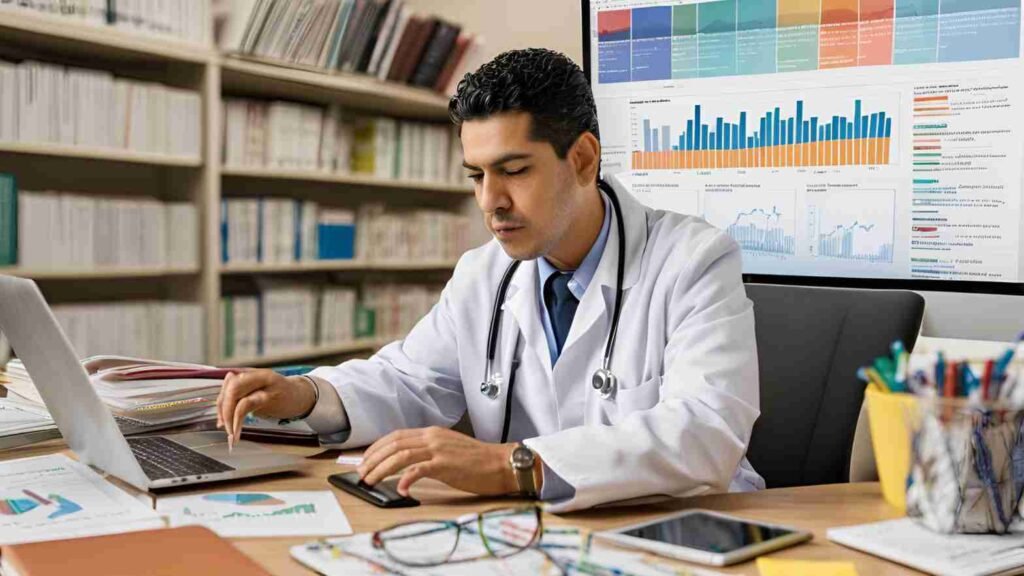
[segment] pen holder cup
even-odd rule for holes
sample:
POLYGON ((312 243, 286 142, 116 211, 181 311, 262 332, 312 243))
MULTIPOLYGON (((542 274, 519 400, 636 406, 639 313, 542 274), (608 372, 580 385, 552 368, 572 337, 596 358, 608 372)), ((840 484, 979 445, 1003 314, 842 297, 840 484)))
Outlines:
POLYGON ((906 484, 907 516, 916 517, 931 530, 943 533, 1001 534, 1009 532, 1014 522, 1020 518, 1021 493, 1024 488, 1024 438, 1022 434, 1024 411, 1001 404, 971 402, 962 398, 916 397, 904 415, 910 446, 910 466, 906 484))
POLYGON ((865 393, 867 400, 869 423, 875 460, 884 499, 888 503, 902 512, 906 512, 906 498, 907 480, 910 474, 912 425, 911 420, 917 413, 917 398, 910 394, 894 394, 879 392, 869 387, 865 393))

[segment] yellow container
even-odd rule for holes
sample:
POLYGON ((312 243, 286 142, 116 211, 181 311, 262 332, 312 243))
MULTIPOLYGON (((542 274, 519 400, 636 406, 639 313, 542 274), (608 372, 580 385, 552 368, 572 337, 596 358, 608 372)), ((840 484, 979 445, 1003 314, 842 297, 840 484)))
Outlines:
POLYGON ((901 511, 906 512, 906 490, 911 461, 911 434, 915 427, 913 421, 918 413, 917 399, 911 394, 897 394, 880 392, 869 386, 866 392, 872 443, 883 495, 887 502, 901 511))

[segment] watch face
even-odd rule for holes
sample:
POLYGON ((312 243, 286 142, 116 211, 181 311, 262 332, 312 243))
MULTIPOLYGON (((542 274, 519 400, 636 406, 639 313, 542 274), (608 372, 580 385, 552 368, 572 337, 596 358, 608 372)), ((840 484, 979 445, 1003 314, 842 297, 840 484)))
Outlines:
POLYGON ((519 446, 512 452, 512 463, 515 468, 528 468, 533 466, 534 462, 534 455, 532 451, 525 447, 519 446))

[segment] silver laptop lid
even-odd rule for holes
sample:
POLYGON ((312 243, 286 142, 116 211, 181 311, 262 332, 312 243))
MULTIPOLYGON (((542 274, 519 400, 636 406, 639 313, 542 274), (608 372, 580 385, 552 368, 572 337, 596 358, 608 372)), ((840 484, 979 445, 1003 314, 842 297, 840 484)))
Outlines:
POLYGON ((36 387, 67 443, 82 462, 95 466, 144 490, 150 483, 134 456, 112 415, 90 384, 86 373, 35 283, 30 280, 0 275, 0 326, 18 357, 22 360, 36 387))

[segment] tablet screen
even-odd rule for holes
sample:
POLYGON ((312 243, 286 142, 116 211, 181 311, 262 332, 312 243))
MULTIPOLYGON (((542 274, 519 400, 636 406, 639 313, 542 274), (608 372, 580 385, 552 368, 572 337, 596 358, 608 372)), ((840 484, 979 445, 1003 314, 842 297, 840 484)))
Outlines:
POLYGON ((621 534, 643 539, 656 541, 714 553, 727 553, 754 544, 760 543, 793 533, 788 530, 719 517, 702 513, 694 513, 621 532, 621 534))

